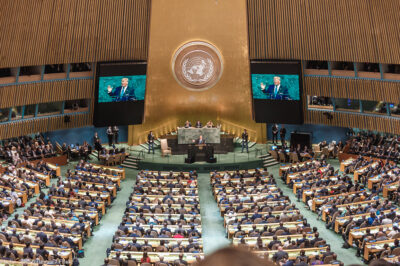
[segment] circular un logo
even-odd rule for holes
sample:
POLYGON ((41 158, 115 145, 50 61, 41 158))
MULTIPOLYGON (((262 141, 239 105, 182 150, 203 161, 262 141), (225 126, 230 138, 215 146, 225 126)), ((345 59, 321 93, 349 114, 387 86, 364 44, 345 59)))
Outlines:
POLYGON ((185 88, 194 91, 200 91, 208 89, 214 86, 219 80, 222 74, 223 66, 221 54, 216 47, 208 43, 199 41, 191 42, 185 44, 178 49, 174 55, 172 63, 172 71, 178 83, 185 88))

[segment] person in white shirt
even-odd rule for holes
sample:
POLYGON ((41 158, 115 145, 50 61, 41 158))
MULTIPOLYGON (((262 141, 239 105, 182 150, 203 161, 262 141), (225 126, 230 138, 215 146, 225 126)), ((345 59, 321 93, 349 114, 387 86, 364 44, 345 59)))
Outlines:
POLYGON ((231 177, 229 173, 227 172, 226 171, 223 177, 225 179, 229 179, 231 177))
POLYGON ((384 225, 391 224, 394 222, 386 216, 388 215, 385 215, 384 219, 382 221, 383 226, 384 225))

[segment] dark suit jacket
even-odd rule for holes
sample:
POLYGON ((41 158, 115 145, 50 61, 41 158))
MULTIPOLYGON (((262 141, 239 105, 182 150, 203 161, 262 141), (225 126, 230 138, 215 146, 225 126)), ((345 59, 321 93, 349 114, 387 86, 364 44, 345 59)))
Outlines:
POLYGON ((287 99, 289 96, 288 91, 289 90, 281 85, 280 85, 275 98, 274 93, 275 85, 269 85, 267 89, 263 90, 263 93, 269 95, 269 98, 272 99, 276 99, 280 100, 287 99))
POLYGON ((197 139, 195 143, 197 144, 206 144, 206 142, 204 138, 203 138, 201 143, 200 143, 200 139, 197 139))
POLYGON ((108 93, 109 95, 109 96, 113 97, 113 101, 116 102, 125 101, 129 101, 136 100, 136 95, 135 97, 134 89, 128 86, 125 91, 125 92, 121 97, 120 93, 121 95, 122 86, 119 86, 108 93))

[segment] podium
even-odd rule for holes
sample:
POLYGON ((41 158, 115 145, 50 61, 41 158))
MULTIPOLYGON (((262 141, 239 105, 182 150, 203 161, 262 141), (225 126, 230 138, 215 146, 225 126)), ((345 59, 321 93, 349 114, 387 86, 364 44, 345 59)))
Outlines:
POLYGON ((216 162, 216 160, 214 157, 214 148, 212 145, 208 144, 191 144, 193 145, 189 145, 187 152, 188 157, 185 160, 186 163, 193 163, 197 161, 204 161, 212 163, 216 162))

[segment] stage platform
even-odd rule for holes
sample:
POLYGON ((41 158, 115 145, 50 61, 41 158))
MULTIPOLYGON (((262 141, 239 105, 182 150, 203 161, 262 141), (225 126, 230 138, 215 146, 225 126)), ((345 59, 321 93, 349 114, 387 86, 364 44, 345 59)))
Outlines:
POLYGON ((216 163, 198 162, 190 164, 185 163, 186 155, 181 155, 161 156, 161 151, 159 148, 155 149, 155 153, 148 154, 146 149, 142 146, 132 146, 128 149, 132 156, 139 159, 137 165, 138 169, 164 170, 163 171, 169 170, 184 171, 195 170, 199 172, 209 172, 215 170, 221 171, 224 170, 247 169, 252 169, 262 167, 264 167, 265 158, 261 157, 267 155, 267 146, 264 144, 256 144, 249 148, 249 153, 241 152, 241 147, 237 146, 235 147, 233 152, 229 152, 226 154, 214 154, 217 161, 216 163))

